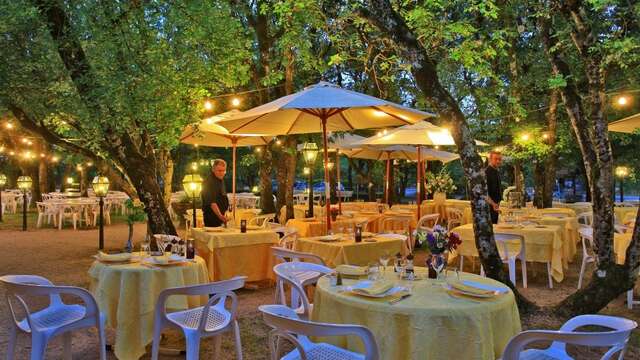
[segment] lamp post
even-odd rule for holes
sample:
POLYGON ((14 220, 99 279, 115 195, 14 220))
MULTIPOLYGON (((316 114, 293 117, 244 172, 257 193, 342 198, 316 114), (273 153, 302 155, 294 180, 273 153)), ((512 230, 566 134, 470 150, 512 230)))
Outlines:
POLYGON ((619 178, 620 194, 619 200, 622 202, 624 201, 624 191, 623 193, 624 180, 629 174, 629 170, 627 167, 623 166, 617 166, 615 170, 615 175, 619 178))
POLYGON ((20 176, 17 180, 17 185, 19 189, 23 191, 23 225, 22 230, 25 231, 27 230, 27 205, 28 207, 27 199, 27 191, 31 189, 32 181, 31 177, 27 176, 20 176))
POLYGON ((200 175, 196 174, 189 174, 184 177, 182 182, 185 193, 192 201, 192 212, 193 210, 192 219, 192 228, 196 228, 196 198, 200 196, 202 189, 202 183, 203 181, 200 175))
POLYGON ((7 178, 5 174, 0 173, 0 222, 4 221, 3 220, 2 218, 3 214, 3 209, 1 194, 2 196, 2 190, 6 184, 7 180, 7 178))
POLYGON ((104 249, 104 228, 103 217, 104 197, 107 195, 109 187, 109 181, 107 177, 101 176, 96 176, 92 182, 92 186, 95 196, 99 197, 99 249, 104 249))
POLYGON ((314 216, 313 211, 313 167, 315 164, 319 151, 317 145, 313 143, 308 142, 303 144, 302 152, 305 164, 309 170, 308 175, 308 182, 309 194, 308 201, 309 205, 308 214, 309 218, 314 216))

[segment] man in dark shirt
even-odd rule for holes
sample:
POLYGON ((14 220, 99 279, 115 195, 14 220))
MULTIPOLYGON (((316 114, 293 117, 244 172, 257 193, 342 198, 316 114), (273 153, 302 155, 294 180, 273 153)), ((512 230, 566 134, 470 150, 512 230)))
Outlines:
POLYGON ((490 152, 488 164, 485 170, 488 192, 487 202, 489 203, 491 216, 493 224, 497 224, 499 215, 499 205, 502 200, 502 193, 501 182, 499 172, 499 168, 502 161, 502 157, 501 153, 494 151, 490 152))
POLYGON ((226 171, 226 162, 221 159, 215 159, 211 171, 203 184, 202 197, 202 205, 204 225, 208 227, 217 227, 227 223, 228 219, 225 215, 229 207, 229 203, 225 189, 224 178, 226 171))

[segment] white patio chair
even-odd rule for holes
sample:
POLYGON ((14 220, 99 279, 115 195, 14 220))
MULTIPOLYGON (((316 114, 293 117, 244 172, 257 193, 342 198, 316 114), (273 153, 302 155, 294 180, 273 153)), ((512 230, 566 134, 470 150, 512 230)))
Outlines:
POLYGON ((590 227, 592 226, 593 222, 593 213, 591 212, 584 212, 577 215, 577 220, 580 225, 584 225, 590 227))
POLYGON ((65 205, 60 204, 59 209, 59 218, 58 227, 60 231, 66 219, 70 219, 72 222, 74 230, 78 229, 77 228, 77 223, 79 214, 77 211, 75 206, 65 205))
POLYGON ((433 229, 438 223, 440 214, 439 216, 438 212, 433 214, 429 214, 422 216, 419 220, 417 224, 417 229, 427 231, 433 231, 433 229))
POLYGON ((220 340, 219 336, 226 332, 233 331, 235 340, 236 359, 242 359, 242 350, 239 326, 237 320, 237 296, 233 291, 242 288, 245 282, 246 276, 239 276, 228 280, 198 285, 165 289, 160 293, 155 310, 152 350, 152 359, 157 360, 158 356, 162 329, 169 327, 183 332, 186 342, 186 360, 195 360, 199 358, 200 339, 207 337, 217 337, 214 357, 219 359, 220 347, 220 340), (168 297, 177 295, 207 295, 211 296, 206 305, 185 310, 170 313, 166 313, 166 302, 168 297), (226 308, 227 299, 231 299, 229 309, 226 308))
POLYGON ((288 250, 293 250, 295 243, 296 238, 297 240, 297 231, 294 227, 293 231, 288 228, 284 228, 285 233, 283 237, 279 239, 279 248, 290 249, 288 250))
POLYGON ((36 202, 36 206, 38 213, 37 224, 37 228, 40 228, 42 226, 42 222, 46 219, 46 223, 50 225, 52 218, 54 226, 58 225, 57 224, 57 207, 55 204, 42 202, 36 202))
MULTIPOLYGON (((527 288, 526 252, 525 249, 525 241, 522 235, 506 233, 494 233, 494 237, 503 262, 508 265, 509 277, 514 286, 516 285, 516 260, 521 260, 521 271, 523 287, 527 288), (512 247, 514 239, 519 242, 519 250, 517 253, 509 250, 510 242, 512 247)), ((549 263, 547 263, 548 267, 549 287, 553 288, 549 263)), ((484 271, 481 265, 481 273, 484 277, 484 271)))
POLYGON ((285 285, 291 286, 291 297, 292 301, 291 306, 303 319, 309 319, 312 311, 312 305, 305 291, 305 287, 316 283, 319 278, 326 274, 332 273, 333 270, 325 266, 317 264, 305 262, 284 262, 274 266, 273 270, 276 275, 276 295, 280 298, 275 300, 282 305, 288 305, 285 296, 285 285))
POLYGON ((275 219, 275 213, 269 213, 271 214, 258 215, 252 218, 247 222, 247 226, 251 225, 258 226, 261 228, 267 228, 269 223, 273 223, 275 219))
MULTIPOLYGON (((301 262, 317 264, 326 266, 324 260, 320 257, 314 254, 295 251, 291 249, 273 246, 271 247, 272 253, 279 263, 290 262, 301 262)), ((315 284, 320 277, 324 274, 314 270, 303 271, 291 272, 291 276, 294 276, 304 289, 309 285, 315 284)), ((285 294, 284 283, 281 279, 277 279, 275 287, 275 296, 276 302, 281 302, 282 298, 285 294)), ((291 304, 298 304, 297 292, 291 290, 291 304)))
POLYGON ((585 225, 581 225, 579 229, 579 235, 581 240, 583 253, 581 266, 577 288, 580 289, 581 287, 587 263, 596 263, 597 257, 594 253, 593 232, 593 228, 585 225))
POLYGON ((63 335, 64 353, 65 359, 71 359, 72 331, 90 327, 96 327, 98 331, 99 343, 99 356, 101 360, 106 360, 106 345, 104 329, 105 325, 105 317, 100 312, 97 304, 91 293, 82 288, 67 286, 55 286, 47 279, 39 276, 29 275, 8 275, 0 277, 0 281, 7 287, 7 301, 12 317, 9 333, 9 339, 7 355, 8 360, 14 359, 15 349, 18 331, 31 335, 31 360, 37 360, 44 359, 47 344, 52 337, 63 335), (28 297, 40 297, 49 296, 49 304, 46 308, 32 313, 24 300, 28 297), (61 298, 62 294, 71 295, 80 299, 83 304, 65 304, 61 298), (16 311, 18 307, 25 317, 20 319, 16 311))
POLYGON ((272 359, 341 360, 378 360, 380 357, 377 344, 374 335, 368 328, 358 325, 330 324, 301 320, 293 310, 281 305, 263 305, 258 308, 262 312, 265 323, 274 329, 269 333, 269 345, 272 359), (308 338, 312 336, 324 337, 331 336, 345 336, 354 335, 362 340, 365 350, 365 354, 356 353, 327 343, 314 343, 308 338), (288 341, 294 345, 295 349, 284 356, 280 357, 282 339, 288 341))
POLYGON ((451 207, 447 207, 446 209, 447 219, 447 228, 450 232, 454 227, 461 226, 463 221, 463 213, 460 209, 451 207))
POLYGON ((406 243, 406 249, 410 254, 413 250, 413 243, 411 233, 411 222, 413 219, 413 215, 396 215, 392 216, 384 216, 381 225, 381 230, 386 233, 407 234, 406 243), (399 222, 401 225, 401 229, 394 229, 399 222))
POLYGON ((546 330, 531 330, 522 332, 511 339, 504 350, 502 360, 552 359, 574 359, 566 353, 566 344, 580 345, 591 347, 609 347, 608 351, 600 359, 607 360, 613 358, 614 354, 619 354, 617 359, 623 359, 625 350, 631 331, 637 327, 637 322, 619 317, 600 315, 581 315, 568 320, 558 331, 546 330), (547 349, 535 349, 523 350, 529 343, 554 341, 547 349), (600 331, 594 332, 574 331, 578 328, 594 325, 608 328, 612 331, 600 331))

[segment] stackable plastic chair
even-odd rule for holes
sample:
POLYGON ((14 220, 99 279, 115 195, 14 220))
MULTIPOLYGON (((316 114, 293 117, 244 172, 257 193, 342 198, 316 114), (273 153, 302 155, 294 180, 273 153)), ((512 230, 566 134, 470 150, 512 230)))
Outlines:
POLYGON ((439 216, 438 212, 433 214, 429 214, 422 216, 419 220, 417 224, 417 229, 431 232, 435 226, 436 225, 438 224, 440 214, 439 216))
POLYGON ((284 262, 274 266, 273 270, 276 275, 276 293, 278 304, 287 305, 284 286, 288 284, 291 288, 291 307, 294 308, 301 318, 308 319, 312 311, 312 305, 305 291, 305 287, 316 283, 318 279, 326 274, 332 273, 333 270, 325 266, 317 264, 304 262, 284 262))
POLYGON ((608 351, 600 358, 604 360, 612 359, 614 355, 619 354, 617 359, 623 359, 625 350, 631 331, 637 327, 637 322, 619 317, 599 315, 581 315, 568 320, 558 331, 546 330, 531 330, 522 332, 511 339, 504 350, 502 360, 552 359, 574 359, 566 353, 566 344, 570 344, 594 347, 609 347, 608 351), (612 331, 587 332, 575 331, 579 327, 594 325, 608 328, 612 331), (529 343, 553 341, 549 347, 541 350, 535 349, 523 350, 529 343))
POLYGON ((447 220, 447 229, 450 231, 454 228, 462 225, 463 217, 463 212, 457 208, 449 207, 446 208, 447 220))
POLYGON ((272 224, 275 219, 275 213, 271 213, 269 214, 259 215, 252 218, 247 222, 247 225, 254 225, 258 226, 262 228, 267 228, 270 222, 272 224))
MULTIPOLYGON (((169 327, 183 332, 186 340, 186 360, 195 360, 199 358, 200 338, 219 336, 226 332, 233 331, 235 340, 236 354, 237 359, 242 359, 242 350, 239 326, 237 320, 237 295, 232 291, 243 288, 246 276, 239 276, 228 280, 193 286, 171 288, 163 290, 159 295, 155 310, 152 351, 152 360, 158 360, 161 333, 163 329, 169 327), (207 295, 211 296, 206 305, 190 309, 170 313, 166 313, 166 302, 169 296, 186 295, 192 296, 207 295), (228 298, 230 301, 230 310, 225 307, 228 298)), ((215 359, 219 358, 219 347, 216 346, 215 359)))
MULTIPOLYGON (((521 268, 523 287, 527 288, 526 260, 525 241, 523 236, 517 234, 503 233, 494 233, 494 236, 498 249, 502 251, 500 255, 504 264, 508 265, 509 275, 510 281, 516 286, 516 260, 521 260, 521 268), (516 253, 510 252, 508 248, 508 242, 512 242, 514 240, 518 240, 520 245, 520 250, 516 253)), ((550 288, 552 288, 551 272, 548 268, 548 272, 550 288)), ((484 271, 481 265, 481 272, 484 276, 484 271)), ((548 267, 551 264, 547 263, 548 267)))
POLYGON ((583 253, 582 260, 577 288, 580 289, 581 287, 587 263, 592 263, 596 262, 597 257, 594 253, 593 230, 590 226, 582 225, 582 223, 578 231, 581 239, 583 253))
POLYGON ((303 320, 291 309, 281 305, 263 305, 258 308, 262 312, 265 323, 274 329, 269 333, 269 345, 271 353, 271 359, 291 360, 296 359, 319 360, 378 360, 380 357, 377 344, 374 335, 368 328, 358 325, 350 325, 321 323, 303 320), (327 343, 314 343, 308 337, 313 336, 324 337, 354 335, 360 338, 364 344, 365 354, 356 353, 327 343), (284 356, 280 357, 282 339, 288 341, 294 345, 295 349, 284 356))
POLYGON ((31 335, 31 360, 43 360, 49 339, 63 334, 65 358, 71 359, 71 331, 89 327, 96 327, 98 331, 100 360, 106 360, 106 346, 104 329, 105 317, 99 311, 98 306, 93 296, 85 289, 69 286, 55 286, 47 278, 31 275, 8 275, 0 277, 0 281, 7 287, 7 301, 13 319, 10 326, 7 359, 10 360, 14 359, 15 348, 18 331, 31 335), (32 313, 24 300, 28 297, 38 297, 41 296, 49 296, 49 307, 32 313), (72 295, 81 299, 82 304, 65 304, 61 298, 61 294, 72 295), (16 301, 25 318, 19 319, 16 313, 16 301))

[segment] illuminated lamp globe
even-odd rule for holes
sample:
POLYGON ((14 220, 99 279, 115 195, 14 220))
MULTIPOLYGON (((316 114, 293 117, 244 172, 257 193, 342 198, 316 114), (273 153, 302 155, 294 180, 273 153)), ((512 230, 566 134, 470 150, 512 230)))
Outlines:
POLYGON ((104 197, 107 195, 109 188, 109 181, 107 177, 101 176, 95 176, 92 182, 92 187, 94 192, 96 196, 100 197, 104 197))
POLYGON ((24 192, 32 188, 32 181, 31 177, 27 176, 19 176, 17 180, 17 184, 18 188, 24 192))
POLYGON ((189 174, 184 177, 182 182, 183 186, 185 192, 188 197, 194 199, 200 196, 202 189, 202 183, 203 181, 200 175, 196 174, 189 174))

